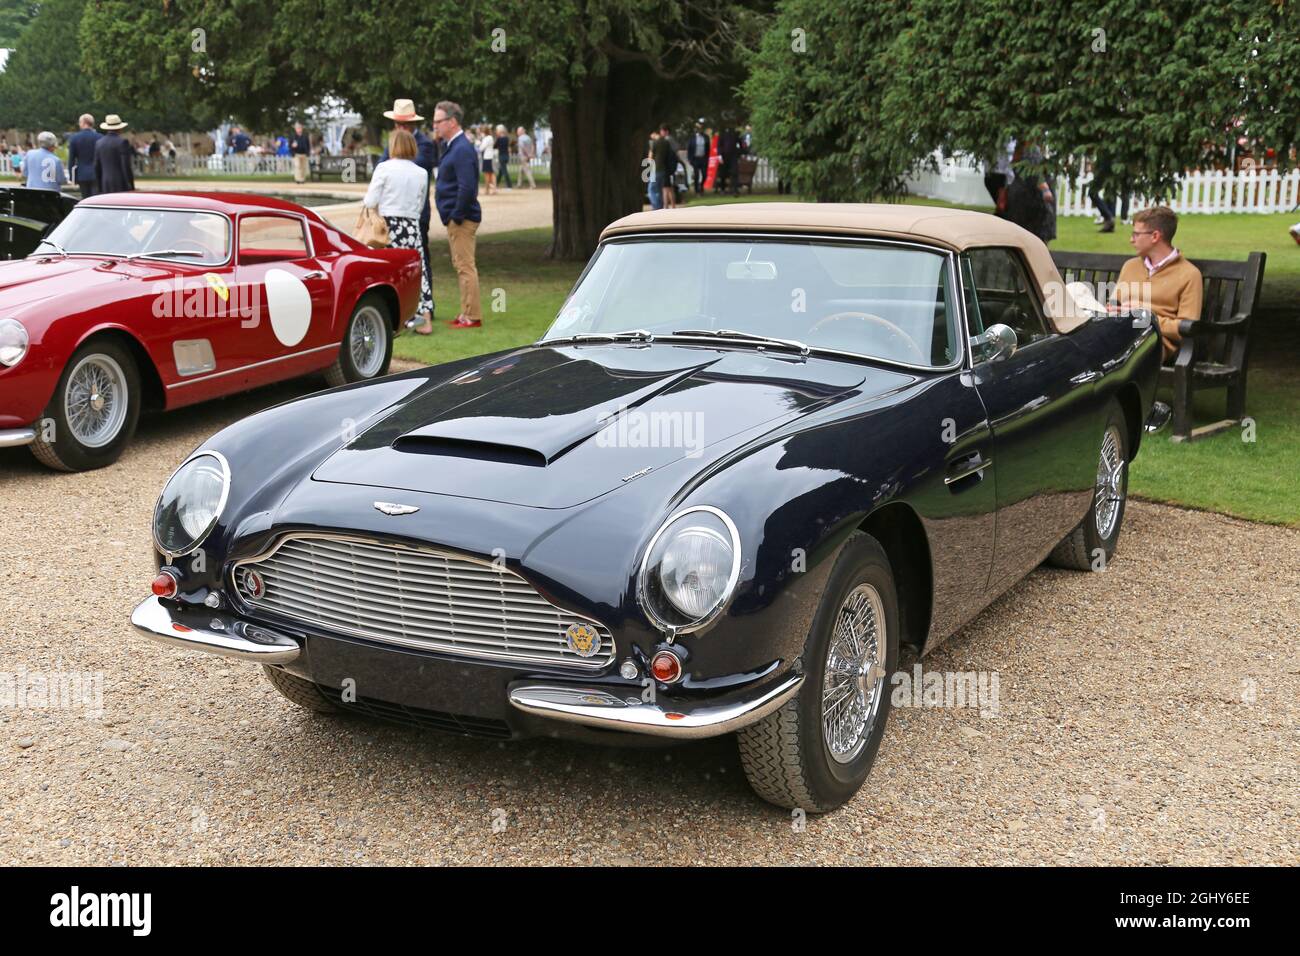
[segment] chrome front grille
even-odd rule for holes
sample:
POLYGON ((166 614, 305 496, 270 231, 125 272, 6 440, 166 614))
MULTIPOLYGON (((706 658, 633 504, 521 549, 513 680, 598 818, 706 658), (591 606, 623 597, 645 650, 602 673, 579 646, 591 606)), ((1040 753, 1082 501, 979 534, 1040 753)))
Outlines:
POLYGON ((418 548, 350 536, 301 534, 286 537, 268 554, 235 565, 235 589, 246 605, 327 630, 404 647, 523 662, 567 665, 591 669, 606 666, 614 655, 613 642, 606 627, 551 604, 522 577, 505 568, 431 548, 418 548), (590 624, 602 640, 594 656, 583 657, 569 647, 567 629, 574 624, 590 624), (262 580, 261 596, 252 595, 247 572, 254 569, 262 580))

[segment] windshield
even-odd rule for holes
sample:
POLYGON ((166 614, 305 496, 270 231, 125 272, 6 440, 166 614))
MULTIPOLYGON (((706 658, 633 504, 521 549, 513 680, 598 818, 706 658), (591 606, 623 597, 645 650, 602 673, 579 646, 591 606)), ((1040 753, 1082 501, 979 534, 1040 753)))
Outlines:
POLYGON ((708 334, 723 331, 790 340, 818 349, 830 349, 927 367, 950 366, 959 356, 955 306, 947 256, 941 252, 879 243, 784 239, 700 238, 618 240, 604 244, 543 339, 643 330, 659 337, 688 330, 708 334))
POLYGON ((118 207, 81 206, 75 207, 35 251, 38 256, 64 252, 116 256, 155 256, 198 265, 215 265, 224 263, 229 255, 229 223, 224 217, 214 213, 180 210, 164 210, 118 207))

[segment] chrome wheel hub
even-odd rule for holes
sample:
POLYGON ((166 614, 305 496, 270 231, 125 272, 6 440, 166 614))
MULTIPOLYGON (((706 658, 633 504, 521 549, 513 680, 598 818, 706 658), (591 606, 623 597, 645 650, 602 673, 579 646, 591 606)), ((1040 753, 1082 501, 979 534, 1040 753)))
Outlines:
POLYGON ((1112 425, 1107 430, 1103 438, 1099 461, 1095 488, 1094 507, 1096 529, 1101 539, 1108 539, 1113 534, 1125 495, 1125 472, 1126 464, 1122 456, 1122 440, 1117 427, 1112 425))
POLYGON ((109 444, 118 436, 125 421, 129 403, 125 374, 120 366, 112 357, 102 354, 92 354, 81 359, 69 375, 64 396, 64 414, 74 438, 83 446, 95 448, 109 444))
POLYGON ((822 721, 823 739, 832 759, 839 763, 849 763, 861 753, 871 735, 885 690, 885 641, 883 605, 879 594, 872 585, 862 584, 853 589, 845 599, 837 614, 826 660, 822 693, 822 721))
POLYGON ((352 324, 349 346, 353 365, 358 373, 363 377, 368 378, 375 376, 383 365, 386 344, 384 320, 376 308, 368 306, 359 311, 352 324))

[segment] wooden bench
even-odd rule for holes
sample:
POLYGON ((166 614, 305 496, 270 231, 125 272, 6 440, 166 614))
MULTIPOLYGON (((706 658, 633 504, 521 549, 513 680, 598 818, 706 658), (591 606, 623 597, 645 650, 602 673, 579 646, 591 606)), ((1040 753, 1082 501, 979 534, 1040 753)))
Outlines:
POLYGON ((367 181, 371 174, 371 157, 367 154, 341 156, 312 156, 309 164, 310 176, 313 181, 320 181, 326 176, 336 176, 344 182, 358 182, 367 181))
MULTIPOLYGON (((1180 324, 1181 346, 1172 364, 1161 367, 1160 379, 1173 387, 1173 442, 1196 440, 1237 425, 1245 415, 1250 326, 1259 298, 1266 257, 1264 252, 1251 252, 1246 261, 1191 259, 1204 278, 1202 314, 1199 321, 1184 321, 1180 324), (1226 388, 1226 418, 1208 425, 1192 427, 1193 392, 1212 388, 1226 388)), ((1106 302, 1124 263, 1130 256, 1053 250, 1052 257, 1066 282, 1081 281, 1091 286, 1098 299, 1106 302)))

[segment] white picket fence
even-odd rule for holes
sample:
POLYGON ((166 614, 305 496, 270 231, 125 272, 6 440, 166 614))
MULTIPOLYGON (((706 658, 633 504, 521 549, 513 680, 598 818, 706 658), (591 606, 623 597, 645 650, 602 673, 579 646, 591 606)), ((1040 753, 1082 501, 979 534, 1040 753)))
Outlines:
MULTIPOLYGON (((1175 212, 1208 214, 1231 213, 1267 214, 1289 212, 1300 203, 1300 167, 1289 171, 1249 169, 1238 172, 1226 170, 1192 171, 1179 178, 1173 195, 1163 199, 1175 212)), ((993 204, 983 182, 984 169, 968 157, 942 160, 939 172, 924 170, 914 173, 907 181, 910 194, 971 206, 992 208, 993 204)), ((1092 216, 1096 213, 1087 195, 1093 174, 1085 173, 1071 180, 1063 175, 1057 178, 1055 193, 1058 216, 1092 216)), ((1137 210, 1156 203, 1158 198, 1134 193, 1130 197, 1129 210, 1137 210)))

